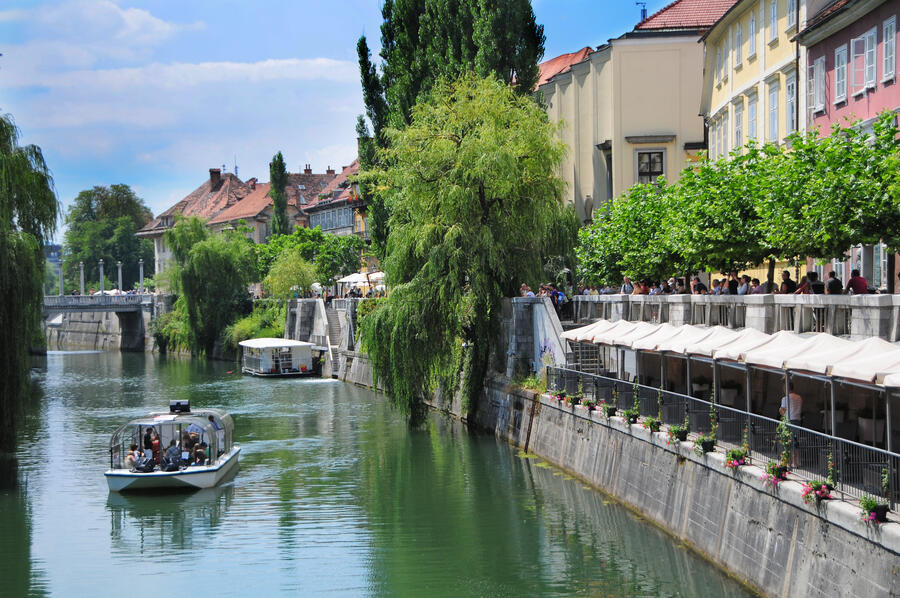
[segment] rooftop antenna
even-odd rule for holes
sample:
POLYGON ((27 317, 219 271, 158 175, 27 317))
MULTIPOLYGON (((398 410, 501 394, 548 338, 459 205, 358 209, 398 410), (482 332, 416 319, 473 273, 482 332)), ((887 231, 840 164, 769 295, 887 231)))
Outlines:
POLYGON ((224 162, 222 166, 222 171, 223 173, 227 173, 227 170, 226 165, 224 162))
POLYGON ((647 15, 646 2, 644 1, 637 1, 636 0, 635 5, 640 7, 641 11, 641 15, 640 20, 641 22, 647 19, 647 15))
POLYGON ((235 177, 239 177, 238 172, 238 166, 236 160, 236 155, 235 153, 233 160, 233 170, 235 177))

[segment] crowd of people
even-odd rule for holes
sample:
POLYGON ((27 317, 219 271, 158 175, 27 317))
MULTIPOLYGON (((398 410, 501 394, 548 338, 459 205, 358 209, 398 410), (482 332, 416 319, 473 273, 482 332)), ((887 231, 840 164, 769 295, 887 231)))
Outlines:
POLYGON ((858 270, 853 270, 845 286, 834 271, 829 272, 827 281, 821 281, 817 272, 810 271, 798 281, 793 280, 789 270, 784 270, 781 275, 781 283, 769 289, 767 283, 761 283, 759 279, 733 271, 721 278, 712 279, 708 288, 698 275, 690 279, 671 277, 667 280, 659 281, 646 280, 633 282, 627 275, 619 287, 607 285, 595 286, 580 285, 577 290, 579 295, 602 295, 615 294, 638 295, 668 295, 672 294, 719 295, 800 294, 827 294, 831 295, 850 294, 858 295, 876 292, 858 270))

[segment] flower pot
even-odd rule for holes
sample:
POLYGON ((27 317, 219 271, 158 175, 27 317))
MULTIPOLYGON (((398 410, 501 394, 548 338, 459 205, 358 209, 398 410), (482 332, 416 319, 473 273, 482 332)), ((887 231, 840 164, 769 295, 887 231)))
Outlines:
POLYGON ((779 465, 780 466, 775 467, 774 474, 778 479, 784 479, 786 476, 788 471, 788 467, 779 465))
POLYGON ((617 408, 614 406, 607 406, 606 409, 606 413, 607 417, 612 417, 616 415, 617 408))
POLYGON ((688 430, 680 430, 682 431, 677 431, 674 433, 674 437, 679 441, 681 442, 686 441, 688 432, 686 431, 688 430))
POLYGON ((660 425, 657 421, 657 423, 654 423, 647 426, 651 431, 655 433, 660 431, 660 425))
POLYGON ((875 521, 882 523, 887 521, 887 513, 889 510, 889 505, 885 504, 876 505, 872 512, 875 516, 875 521))
POLYGON ((700 442, 703 453, 708 453, 714 451, 716 444, 716 440, 704 440, 700 442))
POLYGON ((628 418, 628 422, 631 424, 635 424, 638 422, 639 416, 637 415, 629 415, 628 418))

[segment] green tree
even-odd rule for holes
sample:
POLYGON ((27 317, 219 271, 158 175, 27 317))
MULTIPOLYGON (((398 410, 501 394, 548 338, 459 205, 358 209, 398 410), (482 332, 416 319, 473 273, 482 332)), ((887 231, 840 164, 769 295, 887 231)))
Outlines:
POLYGON ((67 210, 66 219, 67 228, 64 239, 64 275, 68 290, 80 288, 80 271, 79 262, 83 262, 86 280, 99 281, 99 260, 104 259, 104 273, 108 283, 105 288, 113 288, 117 283, 116 261, 121 261, 123 265, 123 287, 130 290, 139 279, 139 260, 143 259, 148 267, 152 265, 154 256, 152 242, 135 237, 136 232, 152 219, 152 214, 143 201, 128 185, 117 184, 109 186, 98 186, 80 192, 67 210))
POLYGON ((305 290, 309 290, 315 280, 316 273, 314 266, 303 258, 298 248, 288 248, 281 253, 273 264, 263 282, 265 288, 270 296, 278 300, 285 301, 300 294, 305 290))
POLYGON ((210 235, 199 218, 194 217, 186 219, 179 217, 174 227, 166 232, 166 241, 172 248, 176 263, 173 267, 173 279, 177 281, 177 291, 182 295, 176 303, 174 315, 160 325, 169 328, 169 338, 177 342, 186 340, 191 353, 209 355, 227 326, 239 316, 248 314, 252 308, 247 286, 256 276, 256 258, 251 241, 238 231, 227 231, 221 234, 210 235))
POLYGON ((45 269, 43 246, 55 230, 59 209, 51 175, 39 147, 33 145, 19 146, 19 132, 10 115, 0 115, 0 293, 4 299, 0 303, 0 336, 4 347, 0 354, 0 489, 15 486, 18 466, 15 457, 16 425, 28 384, 28 349, 40 335, 39 319, 42 307, 42 287, 45 269))
POLYGON ((273 158, 270 164, 270 188, 269 195, 273 200, 273 211, 272 230, 274 234, 288 234, 291 228, 287 216, 287 203, 286 188, 288 180, 286 167, 282 153, 279 151, 273 158))
MULTIPOLYGON (((493 76, 515 87, 522 95, 531 95, 538 81, 538 64, 543 55, 545 38, 542 26, 536 24, 530 0, 386 0, 382 7, 380 75, 373 62, 365 35, 358 40, 357 48, 366 114, 373 127, 372 139, 379 148, 389 143, 383 131, 388 126, 402 128, 409 123, 413 106, 428 96, 437 79, 451 80, 471 70, 482 76, 493 76)), ((376 192, 364 196, 370 205, 369 218, 374 254, 384 259, 390 212, 384 199, 376 192)), ((387 167, 361 160, 362 169, 387 167)))
POLYGON ((488 362, 490 345, 497 332, 501 299, 514 293, 520 281, 538 276, 545 258, 546 235, 560 219, 570 218, 561 205, 562 182, 555 173, 566 148, 557 138, 557 128, 530 98, 516 95, 508 85, 492 78, 481 79, 469 74, 452 83, 438 82, 429 101, 416 106, 409 127, 385 131, 390 141, 383 163, 390 165, 374 174, 392 209, 384 268, 393 291, 364 322, 360 338, 384 390, 403 410, 415 416, 421 413, 423 395, 440 384, 451 392, 461 379, 465 408, 474 410, 488 362))
POLYGON ((260 276, 264 278, 269 273, 272 266, 281 254, 288 250, 295 249, 301 258, 315 265, 315 276, 317 281, 327 286, 333 284, 335 279, 358 271, 360 267, 362 252, 365 247, 364 241, 355 235, 346 235, 340 236, 322 232, 319 226, 312 229, 298 227, 289 235, 280 235, 272 237, 267 244, 254 245, 257 257, 260 276))

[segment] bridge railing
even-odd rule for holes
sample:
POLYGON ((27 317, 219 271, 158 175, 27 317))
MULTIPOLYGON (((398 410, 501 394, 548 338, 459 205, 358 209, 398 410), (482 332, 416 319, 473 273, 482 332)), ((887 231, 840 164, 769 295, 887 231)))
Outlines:
POLYGON ((68 295, 44 296, 44 306, 50 308, 74 308, 130 306, 140 305, 151 302, 153 296, 149 294, 133 294, 129 295, 68 295))

